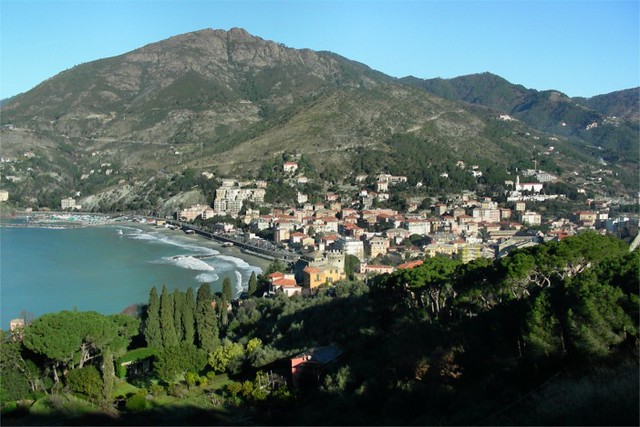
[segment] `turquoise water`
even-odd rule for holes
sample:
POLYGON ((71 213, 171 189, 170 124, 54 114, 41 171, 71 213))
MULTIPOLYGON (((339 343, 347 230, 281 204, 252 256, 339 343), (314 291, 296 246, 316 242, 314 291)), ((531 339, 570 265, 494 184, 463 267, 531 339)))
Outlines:
POLYGON ((164 283, 170 291, 176 288, 183 290, 204 283, 211 283, 214 290, 220 290, 223 278, 230 277, 238 292, 245 288, 252 271, 260 272, 260 268, 251 266, 241 259, 220 254, 218 245, 196 236, 186 236, 181 232, 158 228, 138 228, 126 226, 96 227, 55 229, 47 228, 18 228, 0 227, 0 328, 8 329, 9 321, 25 311, 36 317, 48 312, 77 309, 82 311, 93 310, 106 314, 118 313, 131 304, 147 302, 150 289, 155 286, 160 290, 164 283))

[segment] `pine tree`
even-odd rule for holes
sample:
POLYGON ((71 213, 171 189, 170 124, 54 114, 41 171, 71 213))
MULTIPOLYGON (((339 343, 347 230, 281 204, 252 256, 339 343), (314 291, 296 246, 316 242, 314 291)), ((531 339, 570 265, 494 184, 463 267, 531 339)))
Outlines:
POLYGON ((182 323, 184 330, 184 341, 189 344, 195 344, 195 319, 196 303, 192 287, 188 288, 184 299, 184 303, 182 317, 182 323))
POLYGON ((196 313, 195 317, 196 323, 196 330, 198 347, 203 349, 208 352, 212 351, 217 344, 219 328, 217 318, 214 310, 211 304, 213 300, 209 284, 202 284, 198 290, 196 301, 196 313))
POLYGON ((166 286, 163 286, 162 292, 160 298, 160 323, 162 335, 162 341, 163 347, 173 347, 178 345, 177 335, 176 334, 174 320, 174 307, 172 295, 168 293, 166 286))
POLYGON ((149 303, 147 309, 146 319, 144 329, 144 335, 148 347, 158 348, 162 348, 162 337, 160 325, 160 302, 158 298, 156 287, 153 287, 150 292, 149 303))
POLYGON ((248 284, 248 293, 251 297, 252 296, 256 293, 257 289, 257 278, 255 272, 252 272, 248 284))

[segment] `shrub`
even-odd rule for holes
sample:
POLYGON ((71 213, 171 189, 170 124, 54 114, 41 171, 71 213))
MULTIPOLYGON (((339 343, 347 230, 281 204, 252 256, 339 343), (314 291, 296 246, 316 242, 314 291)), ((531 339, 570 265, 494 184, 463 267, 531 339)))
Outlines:
POLYGON ((141 411, 147 409, 148 403, 146 397, 140 394, 136 394, 129 397, 126 402, 126 409, 130 411, 141 411))
POLYGON ((102 387, 102 379, 99 372, 95 366, 87 366, 82 368, 70 371, 67 376, 67 384, 72 391, 83 394, 91 398, 96 398, 100 396, 102 387))

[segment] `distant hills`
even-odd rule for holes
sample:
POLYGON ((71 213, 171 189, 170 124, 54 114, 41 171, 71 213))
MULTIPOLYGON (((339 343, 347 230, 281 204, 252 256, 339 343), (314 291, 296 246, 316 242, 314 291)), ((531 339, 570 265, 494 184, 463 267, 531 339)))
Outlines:
POLYGON ((538 91, 511 83, 499 76, 489 73, 483 73, 448 79, 420 79, 412 77, 402 78, 402 82, 422 89, 441 97, 489 107, 501 111, 514 117, 541 131, 569 137, 574 137, 590 145, 601 147, 605 152, 601 154, 609 160, 616 161, 622 160, 638 162, 638 142, 640 118, 640 92, 638 88, 619 91, 590 98, 571 98, 556 90, 538 91))
POLYGON ((504 176, 517 167, 532 167, 532 161, 550 146, 555 148, 553 155, 542 158, 543 166, 554 171, 587 169, 602 157, 628 173, 636 170, 638 159, 638 89, 633 89, 587 99, 569 98, 556 91, 540 92, 509 83, 500 77, 487 73, 446 80, 396 79, 333 53, 291 48, 252 35, 236 27, 228 31, 209 29, 176 36, 121 55, 86 63, 60 73, 27 92, 2 104, 1 131, 3 156, 20 156, 31 150, 42 160, 21 185, 21 191, 71 193, 80 189, 85 195, 126 183, 135 187, 156 177, 183 171, 186 167, 199 171, 213 171, 220 176, 255 177, 265 164, 285 155, 306 157, 310 172, 323 182, 338 182, 358 172, 382 172, 403 173, 434 187, 442 185, 441 172, 453 172, 459 160, 499 169, 504 176), (516 120, 500 119, 506 113, 516 120), (94 178, 102 171, 103 179, 94 178))

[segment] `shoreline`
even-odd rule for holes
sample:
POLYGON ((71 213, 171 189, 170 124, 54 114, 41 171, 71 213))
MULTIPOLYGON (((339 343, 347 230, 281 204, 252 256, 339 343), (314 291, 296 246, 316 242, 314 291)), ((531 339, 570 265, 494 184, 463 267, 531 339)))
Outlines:
MULTIPOLYGON (((171 288, 196 288, 203 283, 210 283, 213 289, 219 288, 223 277, 231 277, 232 282, 242 274, 243 289, 252 271, 258 274, 264 273, 270 265, 270 260, 244 253, 237 247, 224 247, 218 242, 196 235, 188 235, 181 231, 128 221, 119 221, 105 224, 88 224, 79 228, 67 223, 47 224, 51 227, 35 224, 22 228, 27 234, 21 235, 22 230, 2 227, 3 244, 12 241, 3 239, 21 239, 26 245, 41 244, 48 247, 39 237, 40 229, 55 228, 60 231, 44 235, 68 246, 71 254, 78 252, 78 248, 86 248, 80 252, 91 254, 89 258, 75 255, 61 255, 60 259, 48 252, 40 268, 34 269, 35 276, 30 273, 31 267, 17 263, 15 269, 9 267, 13 261, 9 258, 3 273, 2 300, 2 329, 6 328, 10 320, 21 316, 22 312, 31 313, 37 317, 50 312, 75 309, 86 311, 97 311, 106 315, 120 313, 125 309, 147 303, 150 288, 166 284, 171 288), (169 260, 172 256, 197 258, 200 254, 205 255, 210 254, 219 259, 207 261, 217 270, 195 269, 169 260), (136 240, 141 240, 143 265, 125 269, 127 273, 111 284, 108 278, 112 269, 120 270, 117 263, 137 258, 136 240), (87 230, 96 230, 96 236, 108 236, 108 246, 101 250, 100 240, 86 240, 94 232, 82 232, 83 228, 87 230), (82 272, 81 277, 69 277, 63 272, 66 267, 82 272), (4 277, 11 272, 28 272, 27 276, 4 277), (79 261, 84 266, 90 266, 95 262, 95 268, 75 267, 79 261), (135 239, 137 233, 150 236, 143 239, 135 239), (132 235, 131 239, 118 238, 119 234, 132 235), (215 277, 210 279, 199 279, 199 275, 215 277), (118 242, 127 242, 120 251, 118 242), (144 243, 157 241, 164 244, 160 245, 144 243), (43 271, 56 270, 50 275, 43 271), (114 289, 119 297, 113 298, 114 289), (72 233, 64 233, 64 229, 69 229, 72 233), (103 257, 107 263, 98 262, 103 257), (19 236, 29 237, 26 241, 19 236), (53 285, 52 292, 47 291, 53 285)), ((15 251, 5 251, 7 255, 19 252, 15 251)), ((3 250, 3 266, 6 257, 3 250)))
MULTIPOLYGON (((150 224, 128 220, 118 220, 108 214, 67 213, 39 212, 35 217, 42 217, 32 222, 12 224, 0 221, 0 227, 17 227, 57 229, 68 229, 88 227, 115 227, 120 226, 137 228, 142 230, 159 232, 169 238, 173 238, 205 247, 210 246, 224 256, 229 256, 237 258, 245 262, 251 266, 260 268, 262 272, 266 271, 272 262, 272 260, 256 255, 241 251, 237 246, 225 247, 215 240, 211 240, 199 235, 187 235, 177 230, 172 230, 150 224), (62 219, 63 217, 74 218, 70 220, 62 219)), ((13 216, 14 220, 23 216, 13 216)))
MULTIPOLYGON (((126 226, 143 229, 149 231, 156 231, 170 238, 175 238, 182 241, 192 243, 206 247, 208 246, 217 251, 223 256, 229 256, 237 258, 245 262, 251 266, 257 267, 261 269, 263 274, 273 261, 271 260, 241 251, 237 246, 224 247, 221 243, 214 240, 210 240, 202 236, 196 234, 192 235, 186 235, 180 230, 172 230, 148 224, 144 224, 133 222, 127 222, 126 226)), ((121 223, 106 224, 112 226, 116 226, 121 223)))

